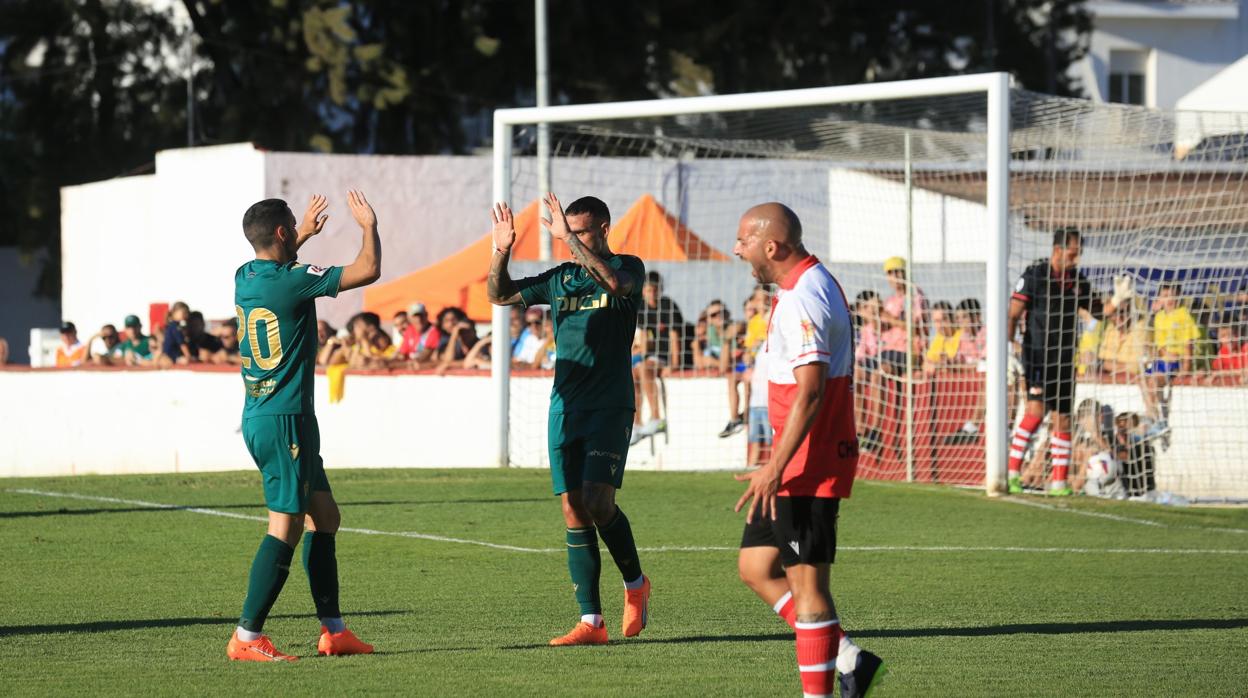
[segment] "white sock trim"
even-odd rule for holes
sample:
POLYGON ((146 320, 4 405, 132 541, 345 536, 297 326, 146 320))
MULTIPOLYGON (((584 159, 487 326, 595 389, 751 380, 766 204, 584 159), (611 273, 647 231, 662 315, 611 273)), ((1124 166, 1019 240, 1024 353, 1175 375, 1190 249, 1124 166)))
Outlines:
POLYGON ((832 620, 813 622, 805 622, 797 621, 795 625, 797 629, 810 630, 823 628, 835 625, 839 625, 839 619, 832 619, 832 620))
POLYGON ((632 581, 628 581, 624 582, 625 589, 631 590, 640 589, 644 584, 645 578, 644 574, 632 581))
POLYGON ((236 634, 239 639, 246 642, 252 642, 258 639, 262 636, 261 632, 248 631, 241 626, 236 626, 236 634))
POLYGON ((783 607, 792 597, 792 592, 790 591, 784 594, 773 606, 773 611, 778 614, 780 613, 783 607))
POLYGON ((587 623, 596 628, 601 627, 604 623, 603 616, 600 614, 585 614, 581 616, 581 622, 587 623))
POLYGON ((810 665, 799 665, 799 671, 804 673, 815 672, 828 672, 836 669, 836 664, 835 660, 830 662, 810 665))

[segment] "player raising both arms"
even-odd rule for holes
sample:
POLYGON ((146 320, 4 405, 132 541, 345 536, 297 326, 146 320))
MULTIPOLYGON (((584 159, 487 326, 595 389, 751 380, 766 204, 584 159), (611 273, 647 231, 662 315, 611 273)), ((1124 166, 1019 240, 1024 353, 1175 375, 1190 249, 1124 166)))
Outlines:
POLYGON ((319 267, 296 263, 298 249, 325 226, 327 199, 314 195, 300 226, 284 200, 267 199, 250 206, 243 219, 243 230, 257 257, 236 270, 235 297, 245 397, 242 426, 244 441, 262 475, 269 526, 253 561, 241 618, 226 650, 230 660, 291 661, 297 658, 277 651, 261 629, 288 576, 295 547, 303 536, 303 561, 321 626, 318 653, 332 655, 371 653, 373 649, 345 628, 340 612, 335 536, 341 518, 320 458, 319 430, 313 408, 313 385, 317 343, 316 298, 368 285, 380 276, 381 252, 375 213, 361 192, 348 192, 348 207, 363 232, 362 247, 355 261, 347 267, 319 267))
POLYGON ((642 572, 629 520, 615 503, 615 491, 621 487, 633 422, 634 402, 631 352, 645 271, 639 257, 613 254, 606 243, 611 214, 602 200, 587 196, 571 203, 565 213, 553 193, 543 200, 551 214, 551 236, 567 244, 575 261, 564 263, 537 276, 513 281, 506 268, 516 235, 512 213, 504 202, 492 209, 494 250, 488 277, 488 300, 497 305, 551 305, 557 360, 548 421, 549 452, 554 493, 561 497, 565 522, 568 564, 582 619, 568 634, 551 640, 551 645, 594 645, 608 642, 599 593, 601 561, 597 538, 601 537, 622 574, 626 590, 622 629, 624 636, 636 636, 646 626, 650 583, 642 572))
POLYGON ((740 220, 734 254, 750 263, 758 282, 779 284, 764 350, 767 354, 769 419, 774 430, 774 449, 767 465, 736 478, 750 483, 736 505, 736 512, 749 503, 739 557, 739 577, 796 630, 796 655, 805 696, 831 696, 834 673, 839 669, 842 697, 863 696, 884 673, 880 658, 856 646, 842 631, 830 591, 830 566, 835 559, 838 509, 841 499, 849 497, 856 472, 858 449, 855 429, 852 375, 854 367, 853 324, 842 289, 825 267, 803 247, 800 221, 792 210, 780 203, 765 203, 749 209, 740 220))
POLYGON ((1038 260, 1024 271, 1013 292, 1008 312, 1007 337, 1013 341, 1019 322, 1026 318, 1021 351, 1027 394, 1025 413, 1013 432, 1009 453, 1007 486, 1010 494, 1023 493, 1021 471, 1025 450, 1048 409, 1051 418, 1050 454, 1052 473, 1051 495, 1067 496, 1073 493, 1067 481, 1071 451, 1071 412, 1075 388, 1075 372, 1080 308, 1100 319, 1108 316, 1134 296, 1133 281, 1128 275, 1115 280, 1113 297, 1107 305, 1094 296, 1090 284, 1078 266, 1081 249, 1081 235, 1075 228, 1060 228, 1054 232, 1051 258, 1038 260))

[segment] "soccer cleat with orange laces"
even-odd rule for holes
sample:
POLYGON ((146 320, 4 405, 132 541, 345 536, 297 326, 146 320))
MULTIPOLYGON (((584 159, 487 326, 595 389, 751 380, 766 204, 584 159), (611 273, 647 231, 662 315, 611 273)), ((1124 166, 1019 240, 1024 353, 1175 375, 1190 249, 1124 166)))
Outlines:
POLYGON ((570 632, 563 636, 552 639, 549 644, 553 646, 599 645, 608 644, 608 637, 605 624, 599 627, 595 627, 583 621, 575 626, 570 632))
POLYGON ((343 655, 366 654, 372 653, 374 649, 372 645, 362 642, 348 628, 338 633, 330 633, 327 628, 323 627, 318 643, 318 654, 323 655, 343 655))
POLYGON ((632 637, 638 635, 646 627, 648 616, 648 605, 651 588, 650 580, 643 575, 643 585, 636 589, 625 589, 625 602, 622 625, 624 637, 632 637))
POLYGON ((239 639, 236 632, 232 636, 227 646, 227 655, 230 660, 271 662, 296 661, 298 657, 285 654, 275 649, 270 639, 264 635, 253 641, 246 641, 239 639))

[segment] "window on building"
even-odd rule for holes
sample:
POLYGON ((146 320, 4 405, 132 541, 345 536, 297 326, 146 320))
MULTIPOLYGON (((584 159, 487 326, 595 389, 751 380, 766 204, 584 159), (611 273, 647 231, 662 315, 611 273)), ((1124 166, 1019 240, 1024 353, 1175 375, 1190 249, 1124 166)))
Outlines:
POLYGON ((1142 105, 1146 104, 1145 87, 1145 80, 1147 72, 1147 52, 1142 50, 1111 50, 1110 58, 1109 83, 1107 93, 1109 102, 1142 105))

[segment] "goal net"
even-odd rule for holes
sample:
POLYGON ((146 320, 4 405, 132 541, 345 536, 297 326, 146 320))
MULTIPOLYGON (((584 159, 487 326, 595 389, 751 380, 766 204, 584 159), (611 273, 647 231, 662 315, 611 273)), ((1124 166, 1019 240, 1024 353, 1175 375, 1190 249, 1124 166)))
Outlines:
MULTIPOLYGON (((1137 291, 1131 316, 1149 335, 1131 372, 1105 371, 1102 337, 1115 318, 1070 328, 1081 350, 1072 402, 1087 411, 1094 400, 1106 426, 1094 443, 1116 457, 1114 417, 1139 415, 1121 473, 1188 496, 1248 497, 1239 428, 1248 418, 1242 372, 1215 371, 1212 356, 1234 329, 1232 305, 1244 300, 1245 149, 1235 117, 1187 119, 1178 115, 1013 92, 1010 97, 1008 265, 993 255, 1002 242, 990 211, 989 103, 983 90, 960 94, 853 100, 815 106, 741 109, 633 118, 611 118, 609 104, 591 118, 550 123, 550 187, 566 204, 582 196, 600 197, 612 210, 611 249, 640 256, 661 282, 645 291, 658 301, 643 312, 635 369, 641 400, 636 428, 645 434, 628 453, 630 467, 665 469, 734 469, 766 457, 765 430, 751 425, 751 405, 766 404, 750 382, 760 323, 765 328, 767 289, 759 293, 748 266, 731 255, 739 217, 751 205, 776 200, 789 205, 801 218, 805 244, 840 281, 856 319, 855 413, 860 437, 860 477, 983 486, 986 479, 988 428, 995 420, 1002 466, 1008 435, 1022 408, 1022 374, 1015 361, 989 361, 989 306, 1003 308, 1016 279, 1037 259, 1049 259, 1054 228, 1074 225, 1084 234, 1081 266, 1097 299, 1108 299, 1115 275, 1129 274, 1137 291), (1155 402, 1145 367, 1153 347, 1151 306, 1160 283, 1178 281, 1180 305, 1189 309, 1201 335, 1179 373, 1167 377, 1155 402), (1140 443, 1153 450, 1147 465, 1141 462, 1140 443), (1008 414, 989 420, 989 402, 1008 414), (1001 401, 988 400, 989 385, 1002 392, 1001 401)), ((568 258, 558 242, 542 260, 537 205, 540 191, 536 125, 518 122, 510 131, 510 158, 495 157, 520 221, 512 276, 533 275, 568 258)), ((538 361, 510 371, 507 407, 508 462, 521 466, 547 466, 546 419, 551 377, 538 361)), ((1027 455, 1029 481, 1042 488, 1051 479, 1050 426, 1046 420, 1027 455)), ((1082 458, 1090 445, 1080 430, 1082 458)))

